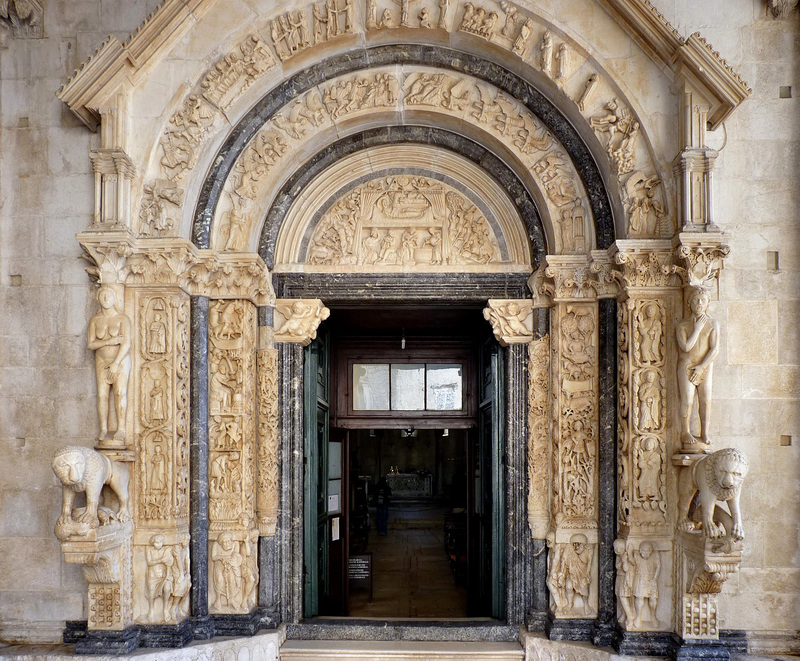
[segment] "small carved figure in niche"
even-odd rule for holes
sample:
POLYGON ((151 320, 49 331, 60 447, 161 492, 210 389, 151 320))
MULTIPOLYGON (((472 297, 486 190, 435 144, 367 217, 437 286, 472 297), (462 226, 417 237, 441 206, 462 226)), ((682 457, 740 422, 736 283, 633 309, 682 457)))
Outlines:
POLYGON ((633 623, 635 616, 634 612, 633 589, 633 575, 630 556, 626 548, 626 544, 624 539, 618 539, 614 541, 614 549, 616 556, 616 578, 615 591, 623 611, 624 623, 633 623))
POLYGON ((661 349, 662 329, 660 309, 656 302, 648 302, 639 313, 640 352, 642 363, 657 363, 661 361, 661 349))
POLYGON ((209 381, 210 398, 211 405, 214 410, 223 411, 231 409, 235 399, 235 395, 236 387, 238 383, 234 367, 230 359, 218 351, 214 351, 211 358, 212 372, 209 381))
POLYGON ((679 514, 678 529, 687 532, 696 530, 700 522, 706 537, 717 538, 721 537, 727 532, 728 537, 737 542, 744 538, 739 501, 742 483, 748 469, 747 459, 743 453, 733 448, 727 448, 702 457, 691 466, 682 469, 679 478, 679 514), (727 502, 730 514, 715 505, 717 500, 727 502), (700 506, 692 508, 697 493, 700 506))
POLYGON ((166 458, 163 452, 161 444, 156 444, 153 450, 153 455, 150 460, 151 466, 149 489, 153 491, 160 492, 166 491, 167 487, 167 481, 166 458))
POLYGON ((100 425, 99 440, 108 440, 111 425, 109 400, 113 398, 114 405, 113 410, 116 426, 113 438, 118 441, 125 441, 125 422, 127 407, 127 388, 131 365, 130 349, 131 339, 131 320, 117 306, 116 292, 109 286, 103 285, 96 295, 101 308, 90 320, 88 331, 88 348, 95 351, 95 366, 98 402, 97 408, 100 425))
POLYGON ((574 249, 574 241, 572 208, 569 207, 561 209, 560 217, 557 221, 560 236, 561 248, 562 252, 572 252, 574 249))
POLYGON ((447 24, 449 4, 449 0, 439 0, 438 4, 439 8, 438 28, 447 30, 447 24))
POLYGON ((528 18, 520 29, 519 34, 513 44, 512 51, 522 58, 526 57, 528 53, 528 44, 534 25, 533 19, 528 18))
POLYGON ((553 49, 552 36, 549 30, 546 30, 543 35, 540 47, 540 65, 542 72, 548 76, 551 76, 552 68, 552 57, 553 49))
POLYGON ((659 451, 657 439, 651 436, 647 436, 641 443, 637 460, 637 465, 640 470, 638 484, 639 494, 642 500, 653 502, 659 500, 661 463, 661 456, 659 451))
POLYGON ((345 5, 344 14, 345 12, 345 32, 350 33, 354 32, 355 27, 354 4, 354 0, 346 0, 345 5))
POLYGON ((394 4, 400 5, 401 11, 401 19, 400 23, 402 27, 411 27, 410 20, 410 8, 411 4, 415 3, 419 0, 393 0, 394 4))
POLYGON ((433 27, 431 23, 429 12, 427 8, 424 8, 419 12, 418 17, 421 28, 426 28, 428 29, 433 27))
POLYGON ((363 244, 364 252, 364 256, 363 260, 365 264, 375 264, 379 258, 379 252, 381 241, 378 229, 374 228, 371 231, 369 236, 365 238, 363 244))
POLYGON ((242 556, 239 550, 239 545, 233 538, 232 534, 226 531, 219 534, 218 538, 212 543, 211 558, 213 565, 214 590, 215 594, 213 609, 219 611, 236 608, 242 601, 242 556))
POLYGON ((579 108, 582 112, 586 110, 586 106, 598 82, 598 75, 594 73, 590 75, 585 84, 584 89, 578 102, 579 108))
POLYGON ((172 578, 172 592, 170 596, 168 619, 174 622, 181 620, 188 614, 188 606, 191 584, 190 561, 189 547, 190 535, 184 532, 180 537, 178 544, 172 547, 173 561, 171 566, 172 578))
POLYGON ((658 429, 660 426, 660 411, 661 389, 658 379, 658 373, 652 369, 648 369, 642 372, 642 382, 639 388, 638 395, 640 404, 639 411, 639 428, 641 431, 658 429))
POLYGON ((366 16, 366 26, 367 30, 375 29, 378 27, 377 10, 377 0, 367 0, 366 16))
POLYGON ((247 219, 241 210, 242 200, 238 197, 233 200, 240 200, 238 204, 234 201, 234 206, 223 215, 223 228, 227 234, 227 239, 225 243, 224 250, 238 251, 242 249, 246 242, 246 229, 247 219))
POLYGON ((556 64, 556 74, 555 79, 558 81, 562 81, 565 79, 569 61, 569 51, 568 46, 563 42, 559 47, 555 56, 556 64))
POLYGON ((719 352, 719 323, 707 315, 707 311, 710 298, 708 292, 703 287, 694 287, 689 294, 688 303, 691 313, 675 328, 678 346, 677 376, 680 404, 681 440, 685 448, 697 444, 710 445, 711 441, 708 437, 708 429, 710 417, 712 390, 713 362, 719 352), (700 428, 698 437, 691 434, 691 421, 695 397, 698 401, 698 409, 700 428))
POLYGON ((229 459, 228 455, 223 453, 214 458, 210 465, 209 476, 210 493, 222 493, 230 491, 229 479, 230 479, 228 463, 229 459))
POLYGON ((164 547, 165 537, 161 534, 155 534, 151 539, 150 544, 145 552, 147 567, 145 582, 146 596, 149 603, 148 618, 151 622, 155 622, 167 619, 169 611, 169 605, 172 594, 173 584, 172 566, 175 560, 171 549, 164 547), (160 611, 156 608, 160 599, 160 611))
MULTIPOLYGON (((92 528, 97 528, 101 523, 99 515, 100 498, 104 485, 108 485, 119 501, 119 509, 116 515, 116 519, 123 522, 129 520, 128 499, 129 472, 125 464, 115 461, 92 449, 74 446, 61 448, 56 454, 52 464, 53 471, 62 483, 62 511, 56 526, 56 537, 63 539, 74 533, 84 535, 92 528), (82 491, 86 493, 86 508, 78 511, 73 519, 73 506, 76 494, 82 491)), ((106 510, 103 516, 107 522, 110 510, 106 510)))
POLYGON ((152 421, 163 421, 165 417, 164 391, 161 385, 161 379, 156 379, 154 385, 149 394, 150 402, 150 416, 152 421))
POLYGON ((632 623, 633 627, 638 628, 642 627, 644 622, 657 622, 656 613, 658 598, 658 580, 661 568, 661 562, 659 553, 655 552, 651 543, 646 541, 641 543, 639 551, 633 553, 632 561, 633 569, 633 592, 635 600, 635 617, 632 623))
POLYGON ((166 326, 162 319, 162 314, 157 312, 154 316, 153 320, 148 329, 148 352, 155 354, 162 354, 166 353, 166 335, 167 333, 166 326))

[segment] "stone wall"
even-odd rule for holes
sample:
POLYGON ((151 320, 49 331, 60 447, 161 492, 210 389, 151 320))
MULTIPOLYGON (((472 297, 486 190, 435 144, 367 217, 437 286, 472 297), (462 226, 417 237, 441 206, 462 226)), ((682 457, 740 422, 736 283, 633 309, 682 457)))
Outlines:
MULTIPOLYGON (((93 359, 86 346, 87 323, 94 310, 91 288, 74 234, 91 225, 94 202, 89 148, 98 141, 53 94, 110 32, 123 41, 156 6, 156 0, 47 0, 37 29, 1 29, 0 40, 0 453, 0 640, 57 640, 64 620, 86 618, 86 584, 79 567, 64 564, 53 530, 60 503, 60 489, 49 465, 55 450, 66 443, 89 446, 97 435, 93 359)), ((719 301, 712 303, 710 314, 721 322, 725 342, 716 364, 714 421, 711 431, 716 447, 734 446, 747 453, 751 465, 744 492, 745 553, 741 571, 726 583, 720 603, 722 629, 748 629, 764 649, 770 649, 771 632, 800 630, 800 449, 800 301, 800 231, 800 199, 796 173, 800 165, 800 127, 797 97, 800 93, 800 33, 797 10, 786 19, 773 18, 762 0, 695 2, 664 0, 656 4, 683 36, 699 30, 753 88, 753 94, 722 128, 709 137, 710 146, 722 150, 715 169, 716 219, 732 249, 721 276, 719 301), (769 251, 779 252, 779 268, 772 270, 769 251), (780 98, 780 87, 791 86, 792 98, 780 98), (784 435, 793 438, 790 445, 780 444, 784 435)), ((602 9, 587 0, 560 3, 542 0, 531 4, 556 23, 589 22, 592 12, 607 21, 602 9)), ((607 42, 604 63, 623 78, 631 54, 607 42)), ((627 80, 628 92, 643 99, 648 93, 648 81, 627 80)), ((670 129, 651 125, 647 129, 661 141, 669 140, 670 129)), ((664 99, 648 99, 647 107, 657 107, 664 99)))

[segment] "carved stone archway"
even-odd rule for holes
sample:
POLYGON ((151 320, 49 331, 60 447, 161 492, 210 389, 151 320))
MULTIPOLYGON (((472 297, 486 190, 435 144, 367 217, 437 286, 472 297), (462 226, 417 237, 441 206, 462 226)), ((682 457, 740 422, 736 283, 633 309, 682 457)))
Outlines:
MULTIPOLYGON (((509 353, 510 387, 523 396, 509 410, 509 504, 527 508, 528 531, 510 514, 509 624, 545 628, 552 638, 587 639, 633 651, 664 652, 674 630, 686 639, 714 639, 714 586, 693 579, 691 562, 714 566, 715 550, 674 535, 677 472, 670 467, 672 451, 684 450, 685 475, 697 457, 676 440, 673 334, 684 282, 713 281, 725 252, 711 218, 710 176, 714 155, 703 142, 706 120, 718 124, 746 94, 740 81, 695 37, 682 43, 650 9, 631 2, 608 2, 666 62, 674 62, 681 86, 682 151, 677 160, 679 204, 673 206, 646 123, 619 85, 572 37, 526 9, 502 31, 475 19, 469 2, 458 19, 442 9, 439 28, 411 28, 405 11, 399 28, 377 24, 370 9, 358 29, 368 45, 352 49, 356 28, 352 9, 335 10, 337 29, 303 38, 304 8, 278 14, 271 5, 260 14, 261 32, 241 26, 225 55, 164 103, 169 116, 150 142, 128 151, 131 108, 126 67, 152 66, 206 9, 213 20, 212 0, 184 3, 169 2, 122 51, 113 40, 60 93, 83 120, 102 125, 101 148, 93 152, 97 201, 94 225, 78 237, 101 283, 118 287, 131 328, 131 399, 124 438, 99 440, 98 451, 130 466, 133 523, 93 542, 93 553, 123 553, 119 575, 88 573, 92 606, 109 605, 111 615, 89 623, 91 649, 184 643, 192 637, 244 633, 300 618, 295 491, 302 467, 292 456, 301 422, 296 404, 302 347, 326 313, 322 301, 360 296, 365 283, 376 284, 380 300, 398 300, 411 289, 419 299, 480 299, 509 353), (613 584, 616 549, 619 576, 633 578, 646 542, 661 568, 647 612, 630 617, 628 595, 613 584), (169 553, 183 561, 189 534, 191 593, 155 594, 153 577, 169 553), (408 164, 393 168, 380 154, 387 149, 406 150, 408 164), (532 29, 542 27, 538 58, 533 57, 532 29), (388 194, 404 197, 399 210, 388 194), (375 218, 377 200, 388 200, 375 218)), ((720 563, 735 566, 736 547, 720 563)))

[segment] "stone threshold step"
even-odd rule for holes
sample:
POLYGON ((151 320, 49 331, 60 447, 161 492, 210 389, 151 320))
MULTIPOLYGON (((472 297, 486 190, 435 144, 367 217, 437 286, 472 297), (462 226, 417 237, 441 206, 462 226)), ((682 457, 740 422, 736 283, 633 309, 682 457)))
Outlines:
POLYGON ((281 661, 319 661, 341 659, 352 661, 382 661, 387 659, 393 661, 524 661, 524 652, 519 643, 462 642, 424 641, 344 641, 322 640, 292 640, 284 643, 280 651, 281 661))

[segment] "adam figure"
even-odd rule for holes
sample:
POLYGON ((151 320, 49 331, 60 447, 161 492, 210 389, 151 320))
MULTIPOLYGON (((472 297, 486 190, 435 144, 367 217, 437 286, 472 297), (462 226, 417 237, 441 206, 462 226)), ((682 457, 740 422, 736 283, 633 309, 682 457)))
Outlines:
POLYGON ((710 294, 704 289, 696 286, 689 295, 688 302, 691 314, 678 324, 676 331, 679 353, 677 365, 677 377, 680 400, 681 438, 684 448, 697 444, 711 445, 708 433, 712 387, 712 376, 713 362, 719 351, 719 323, 707 315, 710 294), (691 421, 695 395, 697 396, 700 425, 699 437, 694 437, 691 432, 691 421))

